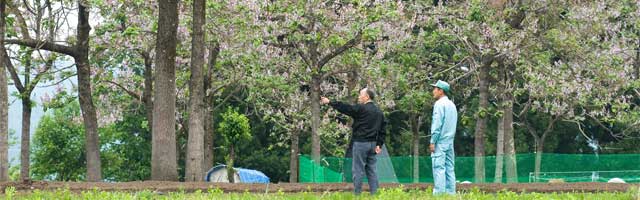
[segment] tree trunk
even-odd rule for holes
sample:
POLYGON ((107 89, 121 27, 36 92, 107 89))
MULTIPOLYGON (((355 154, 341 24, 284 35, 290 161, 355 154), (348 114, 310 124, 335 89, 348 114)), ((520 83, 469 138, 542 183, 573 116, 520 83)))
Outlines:
POLYGON ((143 92, 143 101, 145 108, 145 112, 147 119, 149 132, 152 132, 152 128, 151 124, 153 121, 153 76, 152 59, 147 52, 144 52, 144 56, 143 54, 145 68, 144 75, 144 87, 145 85, 143 92))
POLYGON ((178 0, 159 0, 158 32, 156 42, 156 62, 154 90, 154 104, 152 128, 152 167, 151 172, 153 180, 174 181, 178 180, 177 167, 177 158, 175 124, 176 95, 175 72, 175 62, 177 41, 178 9, 178 0))
POLYGON ((420 142, 419 137, 419 120, 414 113, 411 118, 411 127, 413 135, 412 142, 413 140, 413 160, 413 182, 418 184, 419 180, 419 146, 420 142))
MULTIPOLYGON (((6 51, 4 45, 0 45, 0 182, 8 181, 9 179, 8 170, 9 166, 8 149, 9 146, 8 141, 9 140, 8 133, 8 92, 7 87, 8 87, 6 75, 6 66, 9 64, 4 62, 9 60, 4 58, 9 55, 6 55, 6 51)), ((6 0, 0 0, 0 44, 4 44, 4 39, 6 26, 5 25, 5 16, 6 0)))
POLYGON ((230 148, 229 155, 229 159, 227 163, 227 174, 229 182, 230 183, 235 183, 235 171, 233 167, 234 165, 235 152, 233 143, 232 145, 231 143, 230 148))
POLYGON ((497 141, 496 142, 496 161, 495 174, 494 183, 502 183, 503 176, 504 162, 504 121, 501 117, 498 121, 497 141))
POLYGON ((485 162, 484 158, 485 154, 484 142, 487 123, 487 116, 486 112, 488 109, 488 75, 493 58, 489 56, 485 56, 479 70, 479 106, 478 108, 480 112, 477 114, 477 120, 476 120, 474 148, 475 164, 475 183, 485 183, 485 162), (484 116, 479 114, 481 112, 485 112, 484 116))
MULTIPOLYGON (((31 106, 32 106, 30 97, 31 91, 27 91, 26 87, 17 87, 18 92, 20 93, 20 97, 22 104, 22 125, 21 130, 20 167, 20 180, 24 181, 28 181, 30 178, 29 168, 30 166, 30 126, 31 112, 32 112, 31 106)), ((24 63, 24 86, 29 87, 30 83, 31 70, 32 64, 32 59, 33 49, 30 49, 25 52, 23 59, 24 63)), ((20 82, 19 77, 18 80, 13 80, 16 82, 20 82)))
POLYGON ((320 98, 320 88, 322 80, 320 76, 314 75, 312 78, 311 99, 310 97, 311 104, 312 118, 311 122, 312 130, 312 159, 317 163, 319 163, 320 159, 321 150, 319 133, 319 129, 321 121, 320 98))
POLYGON ((559 116, 552 117, 549 121, 549 123, 542 136, 538 136, 535 130, 528 122, 529 121, 525 121, 527 127, 534 138, 535 143, 536 145, 536 149, 535 153, 536 153, 534 169, 534 174, 537 182, 537 180, 538 180, 541 168, 541 161, 544 150, 544 146, 545 140, 549 133, 553 130, 555 123, 559 120, 561 115, 557 115, 559 116))
POLYGON ((209 54, 207 74, 204 81, 205 101, 205 105, 207 111, 205 115, 204 152, 204 169, 208 170, 212 168, 214 164, 214 140, 215 128, 214 113, 215 115, 214 106, 214 99, 213 94, 209 94, 209 90, 213 87, 212 83, 213 71, 215 68, 220 49, 218 43, 213 43, 215 44, 209 46, 209 54))
POLYGON ((213 112, 208 112, 205 114, 204 141, 204 155, 203 164, 205 172, 213 167, 214 163, 214 131, 215 133, 214 126, 215 123, 213 117, 213 112))
POLYGON ((204 176, 204 121, 204 116, 206 112, 204 104, 205 93, 204 90, 204 76, 203 70, 205 63, 205 49, 204 45, 205 39, 203 28, 205 21, 205 0, 193 0, 193 23, 191 69, 190 90, 190 103, 188 147, 186 166, 185 181, 202 181, 204 176))
MULTIPOLYGON (((29 94, 23 93, 21 98, 22 104, 22 123, 21 132, 22 130, 21 137, 21 165, 20 176, 22 181, 28 181, 30 178, 30 135, 30 127, 32 108, 31 100, 29 94)), ((31 76, 28 73, 27 76, 31 76)))
POLYGON ((297 183, 298 181, 299 173, 298 169, 299 167, 299 136, 298 130, 293 130, 291 136, 291 145, 290 166, 290 177, 289 182, 292 183, 297 183))
POLYGON ((504 95, 504 108, 503 112, 504 128, 504 139, 505 159, 505 163, 507 179, 507 183, 517 183, 518 181, 516 155, 514 136, 513 121, 513 96, 509 89, 504 95))
POLYGON ((78 54, 74 57, 77 71, 78 85, 79 101, 82 113, 85 130, 85 145, 87 165, 87 181, 94 182, 98 182, 102 180, 101 171, 100 147, 98 131, 97 116, 95 107, 92 100, 91 81, 91 70, 88 57, 89 53, 89 34, 91 28, 88 21, 89 17, 89 9, 85 6, 83 1, 78 1, 78 20, 77 43, 75 48, 78 54))
POLYGON ((535 153, 536 154, 535 161, 534 171, 535 183, 538 180, 541 168, 541 162, 544 146, 544 139, 542 138, 534 137, 534 140, 536 144, 536 148, 535 153))

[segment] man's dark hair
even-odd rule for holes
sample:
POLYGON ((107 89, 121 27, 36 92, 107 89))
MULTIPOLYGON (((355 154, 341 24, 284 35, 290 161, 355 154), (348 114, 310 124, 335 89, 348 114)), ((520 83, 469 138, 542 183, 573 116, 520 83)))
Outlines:
POLYGON ((365 88, 366 92, 370 99, 370 100, 374 100, 376 95, 374 91, 368 88, 365 88))

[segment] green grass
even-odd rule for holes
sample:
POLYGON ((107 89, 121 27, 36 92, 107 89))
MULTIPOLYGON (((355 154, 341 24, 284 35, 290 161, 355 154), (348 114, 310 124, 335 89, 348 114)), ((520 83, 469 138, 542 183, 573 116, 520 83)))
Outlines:
POLYGON ((624 200, 640 200, 640 190, 634 189, 628 192, 616 193, 564 193, 552 194, 530 193, 498 192, 500 193, 486 193, 476 190, 466 193, 459 194, 455 196, 442 196, 434 197, 429 190, 414 190, 406 191, 404 188, 382 189, 377 196, 370 196, 366 194, 359 196, 344 192, 336 192, 314 193, 309 192, 293 193, 287 193, 279 192, 267 194, 247 193, 225 193, 218 189, 210 189, 207 191, 197 191, 192 193, 178 192, 174 192, 163 194, 158 194, 151 191, 133 192, 108 192, 96 190, 85 191, 77 194, 66 189, 53 191, 45 191, 35 190, 29 193, 16 193, 15 189, 10 187, 6 189, 4 194, 0 196, 0 199, 64 199, 82 199, 87 200, 110 199, 135 200, 142 199, 192 199, 197 200, 222 199, 245 200, 260 200, 265 199, 288 200, 312 200, 319 199, 340 200, 363 199, 397 200, 420 199, 462 199, 485 200, 509 200, 516 199, 521 200, 556 199, 615 200, 619 199, 624 200))

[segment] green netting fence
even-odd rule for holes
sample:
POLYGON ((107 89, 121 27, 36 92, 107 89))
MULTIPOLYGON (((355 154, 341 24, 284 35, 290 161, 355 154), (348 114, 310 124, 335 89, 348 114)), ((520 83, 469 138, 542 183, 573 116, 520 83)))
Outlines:
MULTIPOLYGON (((529 182, 547 182, 553 179, 560 179, 565 182, 606 182, 613 178, 619 178, 628 183, 640 183, 640 154, 606 154, 602 155, 586 154, 542 154, 540 175, 535 176, 534 171, 536 154, 516 154, 518 182, 524 183, 529 182)), ((328 183, 351 182, 351 160, 339 157, 325 157, 317 164, 307 155, 300 155, 299 160, 299 181, 305 183, 328 183)), ((382 169, 378 165, 378 175, 383 171, 392 171, 394 177, 379 177, 381 182, 413 183, 413 161, 414 157, 408 156, 393 156, 387 158, 393 166, 382 169)), ((455 157, 455 171, 458 182, 466 181, 475 182, 474 174, 475 157, 455 157)), ((433 182, 431 163, 431 157, 417 157, 419 164, 419 171, 418 182, 426 183, 433 182)), ((485 182, 494 182, 496 161, 496 156, 486 156, 485 161, 485 182)), ((506 174, 503 168, 503 177, 500 182, 506 183, 506 174)))

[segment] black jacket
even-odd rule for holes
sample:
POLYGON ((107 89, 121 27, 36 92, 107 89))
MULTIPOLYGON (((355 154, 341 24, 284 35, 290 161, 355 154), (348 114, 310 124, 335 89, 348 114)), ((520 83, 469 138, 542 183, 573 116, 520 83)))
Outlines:
POLYGON ((352 105, 337 101, 333 101, 328 104, 338 111, 351 117, 355 120, 352 125, 352 139, 356 142, 370 142, 375 141, 378 146, 382 146, 386 137, 385 125, 386 125, 383 112, 373 103, 369 102, 365 104, 358 104, 352 105))

